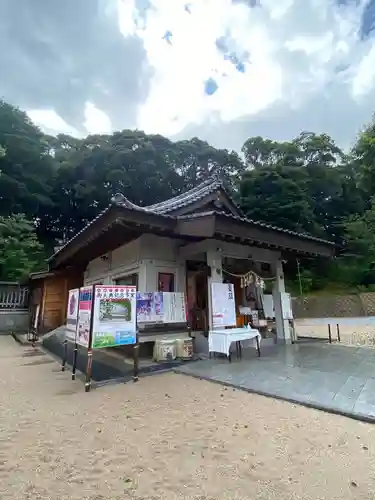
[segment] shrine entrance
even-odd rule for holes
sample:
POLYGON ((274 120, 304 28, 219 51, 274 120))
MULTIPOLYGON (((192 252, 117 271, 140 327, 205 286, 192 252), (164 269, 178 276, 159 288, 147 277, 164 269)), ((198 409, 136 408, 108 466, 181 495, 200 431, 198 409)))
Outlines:
POLYGON ((186 266, 187 286, 186 284, 188 310, 189 324, 192 330, 207 333, 209 328, 208 321, 208 284, 207 280, 208 274, 208 268, 205 262, 191 261, 187 261, 186 266))

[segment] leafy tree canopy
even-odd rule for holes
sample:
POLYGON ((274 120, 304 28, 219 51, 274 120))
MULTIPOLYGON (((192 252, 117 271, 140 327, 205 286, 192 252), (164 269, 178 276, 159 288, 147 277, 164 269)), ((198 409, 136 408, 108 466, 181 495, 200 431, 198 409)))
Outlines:
MULTIPOLYGON (((356 259, 345 257, 331 263, 301 262, 302 272, 311 289, 324 288, 329 279, 369 287, 375 280, 373 272, 372 224, 375 190, 375 120, 363 130, 352 150, 345 154, 328 135, 303 132, 291 141, 274 141, 268 138, 252 137, 245 141, 240 155, 233 151, 215 148, 199 138, 174 142, 160 135, 150 135, 138 130, 125 130, 105 135, 91 135, 84 138, 76 138, 63 134, 54 137, 45 135, 35 126, 24 112, 0 100, 0 216, 5 234, 20 234, 24 231, 37 240, 27 239, 21 252, 10 235, 13 247, 6 247, 9 256, 3 253, 2 276, 18 276, 28 269, 38 265, 37 258, 31 251, 28 263, 22 258, 12 258, 25 250, 31 241, 38 241, 49 254, 56 245, 70 238, 107 206, 115 193, 121 192, 133 202, 144 206, 159 202, 192 188, 212 175, 217 175, 223 180, 248 217, 265 221, 273 225, 331 239, 356 255, 356 259)), ((295 278, 294 266, 287 270, 290 277, 295 278)), ((41 247, 34 246, 38 253, 41 247)))
POLYGON ((12 216, 0 216, 0 280, 5 281, 16 281, 26 277, 32 271, 43 266, 43 261, 45 257, 43 246, 39 242, 37 238, 36 229, 31 222, 26 219, 24 215, 17 214, 12 216))

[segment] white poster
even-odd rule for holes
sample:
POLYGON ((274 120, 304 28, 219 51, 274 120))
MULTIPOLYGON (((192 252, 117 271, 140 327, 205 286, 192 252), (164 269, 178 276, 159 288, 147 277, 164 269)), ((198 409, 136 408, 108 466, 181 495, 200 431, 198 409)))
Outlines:
POLYGON ((263 307, 265 318, 272 319, 275 317, 274 307, 273 296, 270 294, 264 294, 263 297, 263 307))
POLYGON ((166 323, 187 323, 186 307, 185 294, 182 292, 163 292, 163 309, 164 307, 163 322, 166 323))
POLYGON ((78 321, 77 324, 76 343, 83 346, 87 348, 89 347, 90 339, 91 315, 92 313, 93 301, 93 286, 87 286, 79 289, 78 321))
POLYGON ((281 293, 281 299, 282 307, 283 319, 292 320, 293 320, 292 302, 290 293, 282 292, 281 293))
POLYGON ((79 299, 79 288, 75 289, 69 290, 68 295, 67 315, 66 324, 66 339, 71 341, 75 341, 77 326, 78 311, 79 299))
POLYGON ((213 282, 211 285, 212 307, 212 319, 214 328, 229 326, 236 326, 236 311, 234 289, 234 284, 226 284, 213 282))
POLYGON ((92 346, 94 349, 124 345, 136 344, 136 317, 137 313, 136 300, 136 286, 130 286, 114 285, 108 286, 95 286, 94 309, 94 314, 92 330, 92 346))

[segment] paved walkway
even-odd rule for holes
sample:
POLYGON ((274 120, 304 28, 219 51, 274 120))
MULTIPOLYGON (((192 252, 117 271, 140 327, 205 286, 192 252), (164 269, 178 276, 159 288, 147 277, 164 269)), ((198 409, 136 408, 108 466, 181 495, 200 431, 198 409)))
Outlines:
POLYGON ((223 359, 200 361, 175 369, 179 372, 212 381, 228 384, 248 391, 270 396, 367 421, 375 422, 375 349, 363 347, 349 347, 316 342, 312 343, 300 343, 296 345, 270 348, 263 348, 261 358, 257 358, 253 349, 245 350, 244 360, 236 360, 231 363, 223 359))

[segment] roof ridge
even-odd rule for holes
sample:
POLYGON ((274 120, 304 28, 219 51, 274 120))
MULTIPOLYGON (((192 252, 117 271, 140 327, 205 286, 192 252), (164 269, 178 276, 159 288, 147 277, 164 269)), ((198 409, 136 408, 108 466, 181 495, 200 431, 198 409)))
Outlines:
POLYGON ((176 200, 173 198, 163 203, 156 207, 152 206, 148 208, 153 211, 160 212, 164 212, 174 210, 187 205, 193 202, 198 201, 204 197, 212 193, 212 192, 219 187, 211 183, 211 185, 204 186, 200 189, 193 192, 189 191, 184 194, 186 195, 176 200))
POLYGON ((219 182, 211 177, 202 182, 193 188, 180 194, 176 196, 158 203, 147 206, 148 209, 152 210, 160 208, 165 205, 172 205, 177 202, 193 195, 197 195, 200 191, 206 188, 216 186, 214 187, 219 187, 219 182))
POLYGON ((134 210, 147 211, 147 207, 143 207, 133 203, 121 193, 116 193, 111 199, 111 203, 120 206, 126 207, 134 210))
POLYGON ((209 195, 213 190, 223 186, 222 181, 215 177, 210 177, 193 188, 167 200, 150 205, 144 207, 133 203, 122 193, 117 193, 112 197, 111 202, 116 205, 123 206, 131 209, 136 210, 160 213, 176 209, 185 204, 185 201, 190 198, 198 198, 206 189, 209 195))

